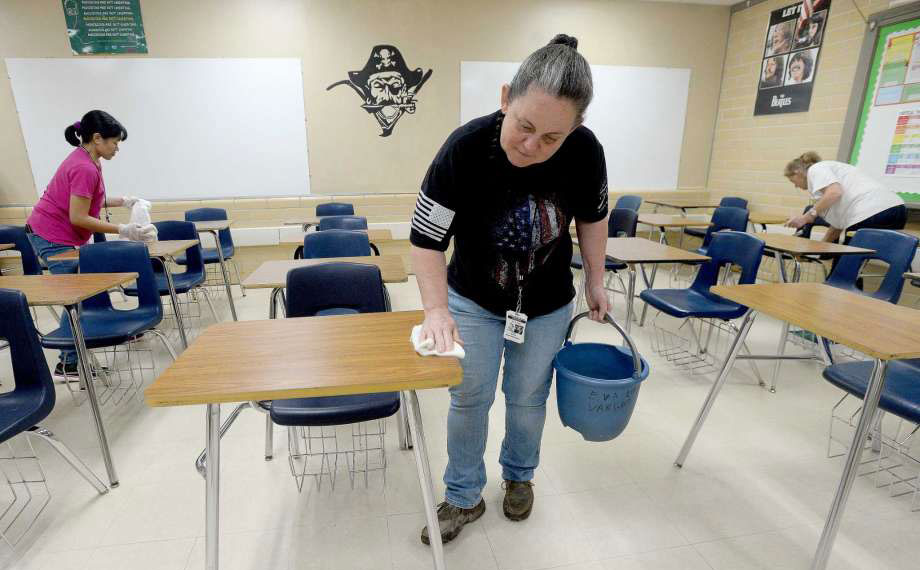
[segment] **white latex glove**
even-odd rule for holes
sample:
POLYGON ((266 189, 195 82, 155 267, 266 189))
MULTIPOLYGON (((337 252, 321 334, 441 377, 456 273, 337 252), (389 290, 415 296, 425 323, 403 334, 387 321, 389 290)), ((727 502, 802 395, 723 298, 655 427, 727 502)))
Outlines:
POLYGON ((135 223, 131 223, 127 224, 119 224, 119 236, 129 240, 147 242, 156 240, 157 235, 157 231, 155 226, 151 224, 141 226, 135 223))
POLYGON ((132 208, 134 205, 140 198, 133 196, 123 196, 122 199, 123 203, 122 206, 128 208, 132 208))

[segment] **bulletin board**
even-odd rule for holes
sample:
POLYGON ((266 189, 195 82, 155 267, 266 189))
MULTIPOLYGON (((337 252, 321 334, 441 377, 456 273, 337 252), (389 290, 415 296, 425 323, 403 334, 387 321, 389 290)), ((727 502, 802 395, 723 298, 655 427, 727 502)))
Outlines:
POLYGON ((852 98, 839 158, 861 168, 865 172, 900 193, 914 193, 920 191, 920 9, 905 6, 882 14, 880 18, 871 20, 857 74, 857 87, 852 98))

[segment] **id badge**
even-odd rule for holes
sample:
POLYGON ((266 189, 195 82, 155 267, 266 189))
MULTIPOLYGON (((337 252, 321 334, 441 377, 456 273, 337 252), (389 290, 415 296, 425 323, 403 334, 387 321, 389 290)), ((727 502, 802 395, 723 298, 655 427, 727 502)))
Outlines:
POLYGON ((526 314, 510 310, 506 311, 506 324, 504 332, 504 339, 520 344, 524 343, 526 325, 528 318, 526 314))

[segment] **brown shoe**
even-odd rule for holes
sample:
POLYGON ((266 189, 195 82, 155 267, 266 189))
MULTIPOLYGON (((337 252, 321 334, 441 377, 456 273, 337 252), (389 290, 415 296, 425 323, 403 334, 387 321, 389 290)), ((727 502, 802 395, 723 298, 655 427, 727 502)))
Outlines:
POLYGON ((533 483, 529 481, 517 481, 505 480, 502 486, 505 490, 505 494, 503 502, 503 510, 505 515, 509 520, 516 521, 520 521, 528 518, 532 511, 534 499, 534 494, 532 489, 533 483))
MULTIPOLYGON (((437 512, 442 543, 446 544, 458 536, 464 526, 480 518, 485 513, 485 502, 482 499, 476 506, 470 509, 464 509, 453 505, 445 501, 438 505, 437 512)), ((422 529, 421 536, 422 543, 426 545, 430 545, 428 529, 427 526, 422 529)))

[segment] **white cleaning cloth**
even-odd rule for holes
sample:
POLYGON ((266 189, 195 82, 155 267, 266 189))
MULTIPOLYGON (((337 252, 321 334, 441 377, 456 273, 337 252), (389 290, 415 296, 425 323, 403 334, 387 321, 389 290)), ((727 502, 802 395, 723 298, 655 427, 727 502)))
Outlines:
POLYGON ((454 357, 461 359, 465 358, 465 352, 463 348, 459 343, 455 342, 453 348, 447 352, 435 352, 435 340, 430 338, 423 341, 420 340, 422 325, 417 325, 413 327, 410 337, 410 340, 416 352, 423 356, 431 356, 454 357))

